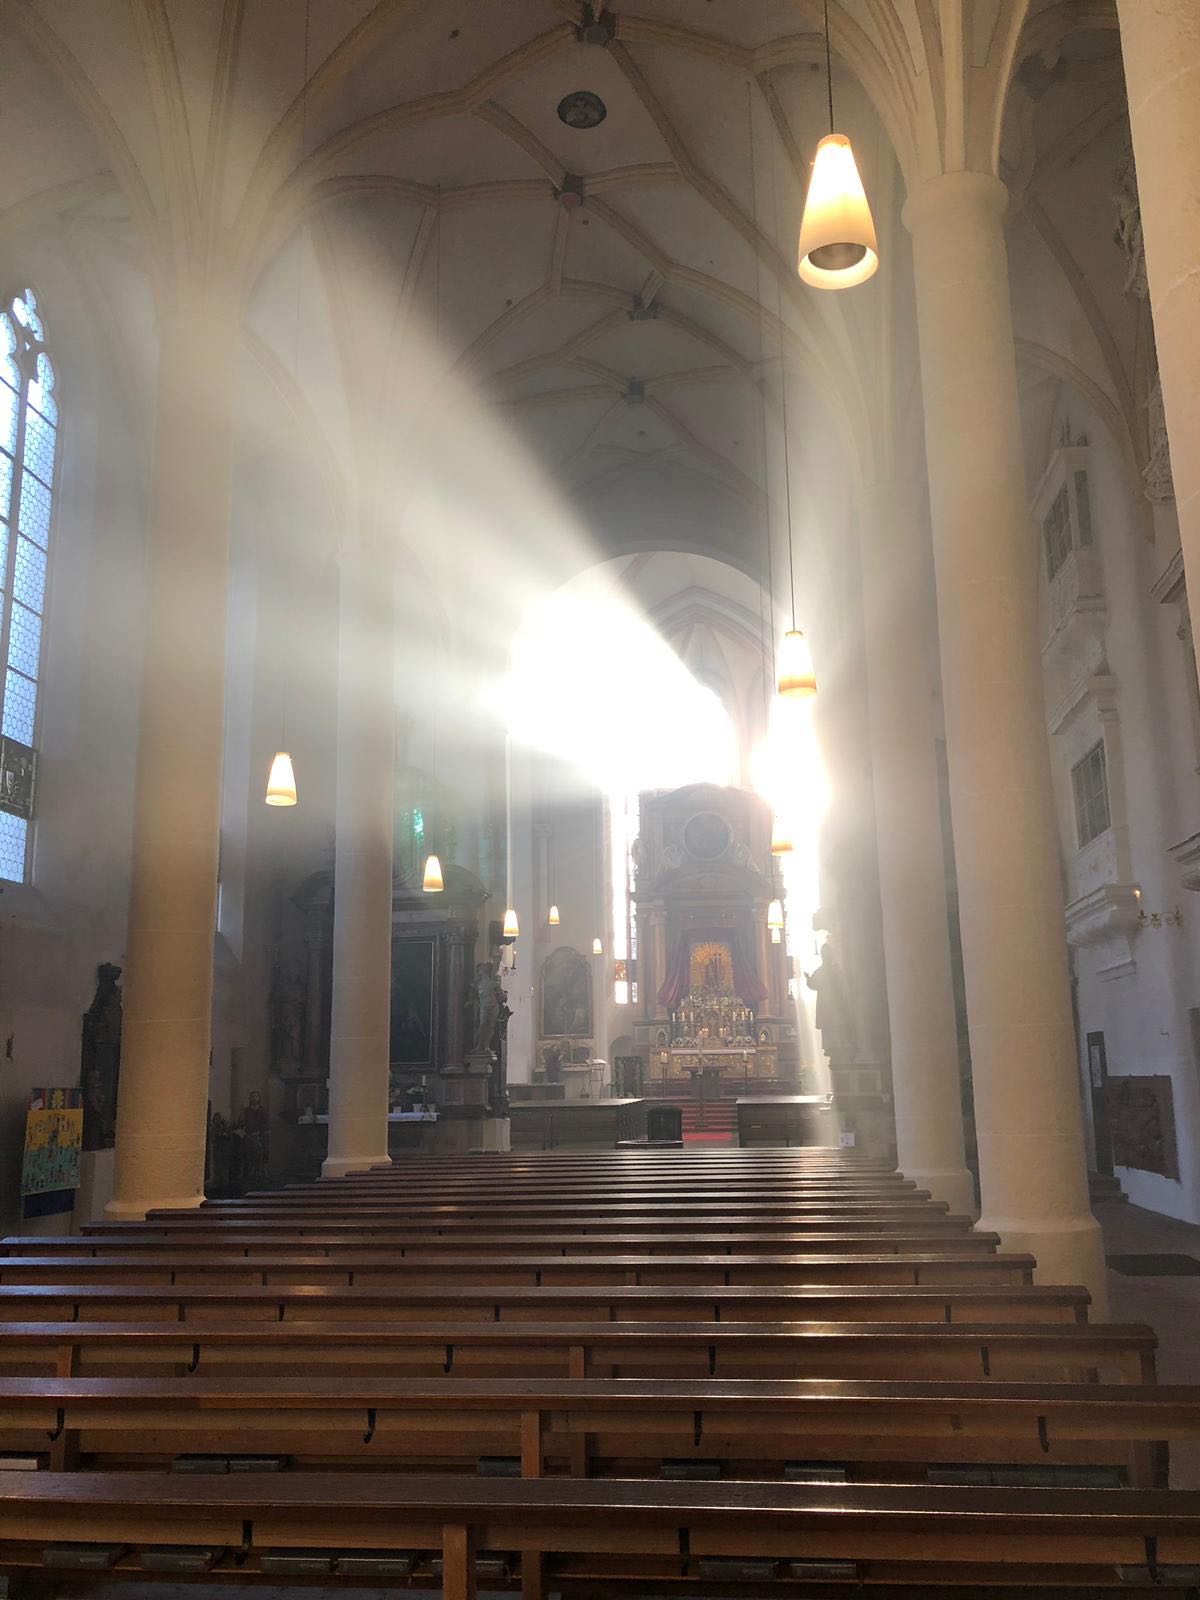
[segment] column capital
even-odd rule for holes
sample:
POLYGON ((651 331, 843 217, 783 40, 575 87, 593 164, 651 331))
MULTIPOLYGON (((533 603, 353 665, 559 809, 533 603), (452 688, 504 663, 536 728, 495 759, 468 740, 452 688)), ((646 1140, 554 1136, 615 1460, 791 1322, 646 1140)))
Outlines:
POLYGON ((1008 187, 999 177, 988 173, 971 171, 946 172, 926 181, 910 193, 902 209, 902 220, 909 232, 915 234, 971 207, 985 215, 990 214, 998 219, 1002 219, 1012 199, 1008 187))

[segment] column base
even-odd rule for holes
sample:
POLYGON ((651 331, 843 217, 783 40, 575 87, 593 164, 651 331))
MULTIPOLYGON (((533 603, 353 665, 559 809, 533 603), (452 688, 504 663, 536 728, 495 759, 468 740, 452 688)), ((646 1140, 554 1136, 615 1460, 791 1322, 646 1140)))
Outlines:
POLYGON ((1099 1223, 1090 1214, 1074 1219, 1043 1223, 1036 1219, 995 1217, 986 1214, 980 1217, 978 1226, 981 1230, 998 1232, 1003 1252, 1028 1252, 1036 1258, 1035 1280, 1040 1284, 1084 1285, 1092 1295, 1089 1320, 1102 1321, 1108 1317, 1108 1285, 1103 1239, 1099 1223))
POLYGON ((105 1220, 144 1220, 149 1210, 170 1209, 180 1210, 198 1208, 206 1201, 203 1193, 180 1196, 155 1197, 139 1201, 130 1201, 113 1198, 107 1202, 103 1213, 105 1220))
POLYGON ((321 1170, 321 1178, 340 1177, 351 1173, 368 1171, 378 1168, 384 1168, 393 1165, 390 1158, 385 1152, 382 1156, 344 1157, 328 1157, 323 1160, 321 1170))
POLYGON ((974 1217, 979 1210, 974 1180, 967 1168, 951 1169, 923 1169, 916 1167, 901 1166, 904 1176, 914 1181, 918 1189, 927 1189, 935 1200, 948 1203, 951 1215, 974 1217))

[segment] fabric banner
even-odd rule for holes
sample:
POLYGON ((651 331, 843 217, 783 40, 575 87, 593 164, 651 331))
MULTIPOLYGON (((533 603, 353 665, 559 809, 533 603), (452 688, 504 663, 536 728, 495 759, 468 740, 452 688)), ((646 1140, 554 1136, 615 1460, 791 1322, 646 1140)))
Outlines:
POLYGON ((71 1210, 74 1192, 79 1183, 83 1127, 82 1091, 77 1087, 40 1087, 32 1089, 27 1118, 21 1185, 24 1216, 29 1217, 71 1210))

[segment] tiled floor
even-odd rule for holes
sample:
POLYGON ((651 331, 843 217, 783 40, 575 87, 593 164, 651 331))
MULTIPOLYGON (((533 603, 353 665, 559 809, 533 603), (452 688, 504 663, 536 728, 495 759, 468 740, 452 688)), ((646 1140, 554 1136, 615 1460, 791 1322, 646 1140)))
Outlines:
MULTIPOLYGON (((1200 1276, 1135 1277, 1109 1270, 1110 1316, 1112 1321, 1149 1323, 1159 1335, 1157 1370, 1160 1383, 1200 1383, 1200 1276)), ((1113 1255, 1168 1253, 1200 1257, 1200 1229, 1127 1204, 1102 1204, 1095 1209, 1104 1231, 1107 1254, 1113 1255)), ((1171 1486, 1200 1489, 1200 1444, 1175 1444, 1171 1448, 1171 1486)))

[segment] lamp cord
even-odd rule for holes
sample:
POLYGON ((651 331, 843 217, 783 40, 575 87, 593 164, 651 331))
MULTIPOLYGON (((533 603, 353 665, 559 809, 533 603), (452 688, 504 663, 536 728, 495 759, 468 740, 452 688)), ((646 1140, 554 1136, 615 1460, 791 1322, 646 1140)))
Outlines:
MULTIPOLYGON (((764 521, 765 567, 766 586, 760 580, 760 630, 763 658, 764 737, 769 726, 770 682, 774 680, 774 621, 772 616, 770 632, 770 671, 768 675, 768 636, 765 602, 768 598, 773 606, 772 548, 770 513, 770 479, 765 390, 760 379, 764 357, 761 270, 761 255, 755 250, 756 296, 758 311, 758 362, 760 375, 759 386, 763 472, 766 509, 764 521)), ((752 212, 756 233, 758 230, 756 171, 755 163, 751 80, 747 78, 747 120, 752 212)))
POLYGON ((828 105, 830 129, 831 134, 835 130, 832 80, 830 33, 829 12, 829 0, 824 0, 824 20, 828 105))
MULTIPOLYGON (((790 474, 790 437, 788 421, 788 391, 782 310, 782 296, 780 276, 776 272, 776 310, 778 334, 782 432, 785 475, 785 505, 792 631, 796 630, 795 584, 794 574, 794 544, 792 518, 790 474)), ((773 143, 769 152, 772 207, 772 233, 778 237, 778 206, 777 177, 773 143)))

